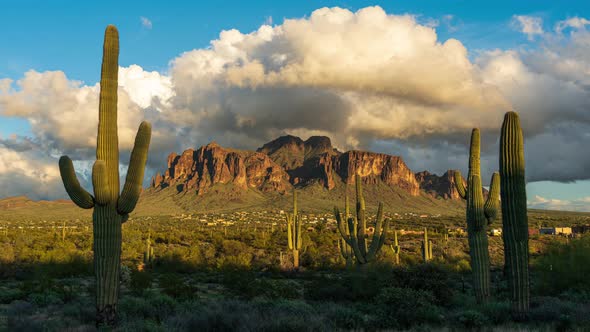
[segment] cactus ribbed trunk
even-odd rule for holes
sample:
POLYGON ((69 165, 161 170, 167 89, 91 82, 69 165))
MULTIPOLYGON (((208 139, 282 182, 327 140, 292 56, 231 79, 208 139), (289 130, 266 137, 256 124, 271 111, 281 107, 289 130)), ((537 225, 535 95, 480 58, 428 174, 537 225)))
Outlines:
POLYGON ((293 192, 293 213, 286 216, 287 226, 288 248, 292 250, 293 256, 293 266, 295 270, 299 269, 299 251, 302 247, 302 222, 301 218, 298 213, 297 204, 297 194, 295 190, 293 192))
POLYGON ((122 237, 121 217, 117 212, 115 207, 111 205, 105 206, 96 206, 93 212, 94 256, 94 268, 96 280, 96 298, 97 320, 103 325, 112 325, 116 323, 116 312, 119 289, 120 261, 122 237))
POLYGON ((529 264, 528 231, 528 221, 526 199, 525 167, 524 154, 524 141, 518 114, 514 112, 508 112, 505 116, 501 131, 500 146, 501 201, 503 226, 503 236, 505 251, 505 269, 514 310, 517 315, 525 315, 529 309, 529 264))
POLYGON ((473 286, 477 302, 482 303, 487 301, 491 295, 490 290, 490 268, 488 244, 487 231, 487 226, 497 217, 498 195, 498 188, 499 184, 497 172, 492 177, 488 198, 484 205, 480 167, 480 134, 479 129, 474 128, 472 132, 471 139, 469 165, 469 171, 467 181, 467 187, 465 187, 460 171, 455 171, 455 183, 457 191, 462 198, 466 199, 466 214, 469 249, 473 281, 473 286))

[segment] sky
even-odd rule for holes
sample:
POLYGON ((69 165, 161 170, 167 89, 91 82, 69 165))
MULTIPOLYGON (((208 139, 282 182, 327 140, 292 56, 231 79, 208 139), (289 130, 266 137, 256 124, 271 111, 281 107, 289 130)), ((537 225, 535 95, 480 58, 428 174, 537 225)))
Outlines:
POLYGON ((529 207, 538 208, 590 211, 590 77, 590 3, 586 1, 495 1, 289 1, 219 1, 210 4, 199 2, 140 2, 0 1, 0 20, 6 28, 0 30, 0 198, 22 194, 37 199, 66 198, 57 167, 57 157, 67 153, 75 162, 82 183, 87 186, 94 155, 102 41, 105 25, 115 24, 120 32, 119 118, 122 176, 138 124, 145 118, 152 122, 154 129, 146 178, 165 167, 166 154, 214 141, 231 147, 253 149, 280 135, 291 134, 306 138, 312 135, 329 135, 340 150, 363 149, 401 155, 413 171, 429 170, 440 175, 450 168, 466 172, 469 132, 474 126, 482 129, 482 174, 486 183, 497 166, 498 138, 503 114, 510 109, 520 113, 524 131, 529 207))

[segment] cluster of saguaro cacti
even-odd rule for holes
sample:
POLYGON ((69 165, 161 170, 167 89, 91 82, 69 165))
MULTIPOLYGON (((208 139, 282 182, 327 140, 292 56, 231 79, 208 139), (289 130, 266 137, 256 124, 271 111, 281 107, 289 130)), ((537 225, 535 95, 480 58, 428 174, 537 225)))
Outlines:
POLYGON ((490 295, 490 271, 487 231, 487 226, 496 219, 499 205, 499 175, 497 172, 493 174, 491 181, 490 189, 487 200, 484 206, 484 201, 481 181, 480 168, 480 134, 479 129, 474 128, 472 132, 471 139, 469 166, 469 170, 466 188, 459 170, 454 172, 455 178, 455 185, 460 196, 467 201, 466 213, 468 237, 474 288, 477 301, 481 303, 486 301, 490 295))
POLYGON ((524 148, 523 136, 518 114, 514 112, 509 112, 505 114, 501 131, 500 144, 500 155, 499 164, 501 180, 501 198, 503 229, 503 237, 505 252, 505 266, 511 298, 515 312, 519 315, 526 313, 529 307, 528 224, 526 197, 524 148))
POLYGON ((383 212, 383 205, 380 201, 376 218, 376 224, 372 240, 369 246, 367 242, 368 236, 366 232, 367 226, 365 207, 365 202, 362 191, 361 177, 355 174, 356 196, 356 216, 351 216, 347 217, 342 214, 336 206, 334 209, 334 213, 337 220, 339 230, 344 241, 352 247, 357 264, 362 265, 370 262, 375 259, 376 255, 382 247, 385 241, 389 225, 389 219, 384 221, 383 212))
POLYGON ((399 246, 397 234, 397 230, 395 230, 394 233, 394 243, 389 247, 391 248, 395 258, 395 264, 398 265, 400 264, 400 257, 401 247, 399 246))
POLYGON ((422 255, 424 262, 428 262, 428 261, 432 260, 433 256, 432 251, 432 241, 428 240, 428 237, 427 228, 424 228, 424 236, 421 247, 422 255))
POLYGON ((302 222, 301 217, 298 213, 297 208, 297 194, 295 190, 293 190, 293 214, 286 214, 287 228, 288 246, 289 250, 292 250, 293 256, 293 267, 298 270, 299 267, 299 252, 302 246, 302 222))
POLYGON ((148 238, 146 240, 146 248, 145 250, 143 259, 144 265, 148 266, 152 265, 153 262, 155 257, 154 254, 154 249, 151 244, 151 236, 152 235, 148 234, 148 238))
POLYGON ((92 182, 94 189, 94 196, 81 187, 75 173, 72 161, 66 156, 62 156, 59 161, 60 172, 66 190, 73 202, 82 208, 88 209, 93 208, 94 266, 96 281, 96 297, 97 325, 112 325, 116 323, 119 286, 122 223, 128 219, 128 215, 135 208, 142 186, 144 171, 151 135, 151 125, 145 121, 141 123, 135 141, 123 190, 119 194, 119 157, 117 127, 117 101, 119 40, 117 28, 109 24, 105 32, 100 86, 98 131, 96 155, 97 159, 92 170, 92 182))

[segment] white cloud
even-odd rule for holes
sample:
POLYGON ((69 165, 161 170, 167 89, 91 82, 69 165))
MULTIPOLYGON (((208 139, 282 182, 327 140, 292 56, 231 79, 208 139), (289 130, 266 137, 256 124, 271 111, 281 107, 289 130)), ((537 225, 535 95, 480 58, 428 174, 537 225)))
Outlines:
POLYGON ((151 20, 146 17, 141 16, 140 19, 143 28, 144 27, 146 29, 152 29, 153 25, 151 20))
POLYGON ((559 33, 568 28, 583 29, 586 25, 590 25, 590 20, 583 18, 577 17, 573 17, 568 19, 560 21, 556 24, 555 29, 559 33))
POLYGON ((511 20, 511 24, 514 28, 527 35, 529 40, 533 40, 534 36, 537 35, 543 34, 542 22, 542 18, 538 17, 522 15, 514 15, 511 20))
POLYGON ((533 209, 556 210, 571 211, 586 212, 590 212, 590 196, 572 200, 565 200, 545 198, 537 195, 534 198, 527 202, 528 207, 533 209))

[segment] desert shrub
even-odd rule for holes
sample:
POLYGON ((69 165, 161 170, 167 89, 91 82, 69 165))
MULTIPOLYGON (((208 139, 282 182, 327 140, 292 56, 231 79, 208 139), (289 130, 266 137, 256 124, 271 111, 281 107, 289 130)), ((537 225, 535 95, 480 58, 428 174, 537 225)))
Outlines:
POLYGON ((1 288, 0 289, 0 304, 6 304, 16 300, 23 299, 26 295, 26 293, 22 292, 20 289, 16 288, 3 287, 1 288))
POLYGON ((129 286, 131 291, 135 294, 140 294, 146 290, 151 287, 153 278, 150 272, 144 271, 132 270, 130 277, 130 282, 129 286))
POLYGON ((71 318, 83 323, 94 323, 96 316, 95 306, 92 299, 88 298, 84 299, 79 299, 70 303, 64 305, 62 310, 65 317, 71 318))
POLYGON ((145 292, 143 297, 123 297, 119 302, 119 309, 122 320, 129 322, 138 319, 149 319, 160 322, 175 311, 177 304, 170 296, 153 291, 149 292, 145 292))
POLYGON ((163 274, 158 279, 158 284, 164 293, 174 298, 191 298, 196 296, 197 288, 189 281, 191 280, 186 280, 177 274, 163 274))
POLYGON ((409 288, 388 287, 383 289, 375 299, 375 308, 380 321, 383 327, 408 327, 418 322, 423 323, 438 323, 441 319, 441 310, 435 304, 435 297, 431 292, 423 290, 417 290, 409 288))
POLYGON ((478 307, 479 310, 491 323, 496 325, 508 322, 511 318, 511 313, 512 311, 510 303, 506 301, 502 302, 491 301, 487 303, 483 304, 478 307))
POLYGON ((538 258, 534 263, 534 268, 539 272, 539 277, 538 292, 544 294, 555 295, 565 291, 565 290, 590 291, 590 284, 587 279, 590 274, 590 236, 586 236, 579 239, 572 239, 569 244, 565 243, 552 243, 545 254, 538 258))
POLYGON ((332 325, 336 328, 349 330, 352 329, 361 329, 367 326, 367 315, 365 314, 354 306, 338 304, 336 303, 327 302, 320 304, 321 312, 332 325))
POLYGON ((466 309, 468 310, 461 311, 455 314, 453 318, 456 321, 464 327, 471 329, 478 328, 488 324, 488 318, 483 314, 479 311, 472 309, 466 309))
POLYGON ((258 274, 250 271, 238 270, 225 270, 222 279, 222 283, 229 291, 238 296, 248 299, 258 297, 270 299, 294 299, 300 297, 301 287, 297 282, 291 280, 279 279, 274 279, 270 277, 262 277, 258 274))
POLYGON ((394 270, 394 275, 392 281, 395 286, 410 288, 416 290, 422 290, 431 293, 434 298, 432 302, 438 305, 448 306, 451 301, 454 294, 453 287, 453 283, 450 277, 450 272, 438 265, 432 264, 420 264, 404 269, 394 270))

